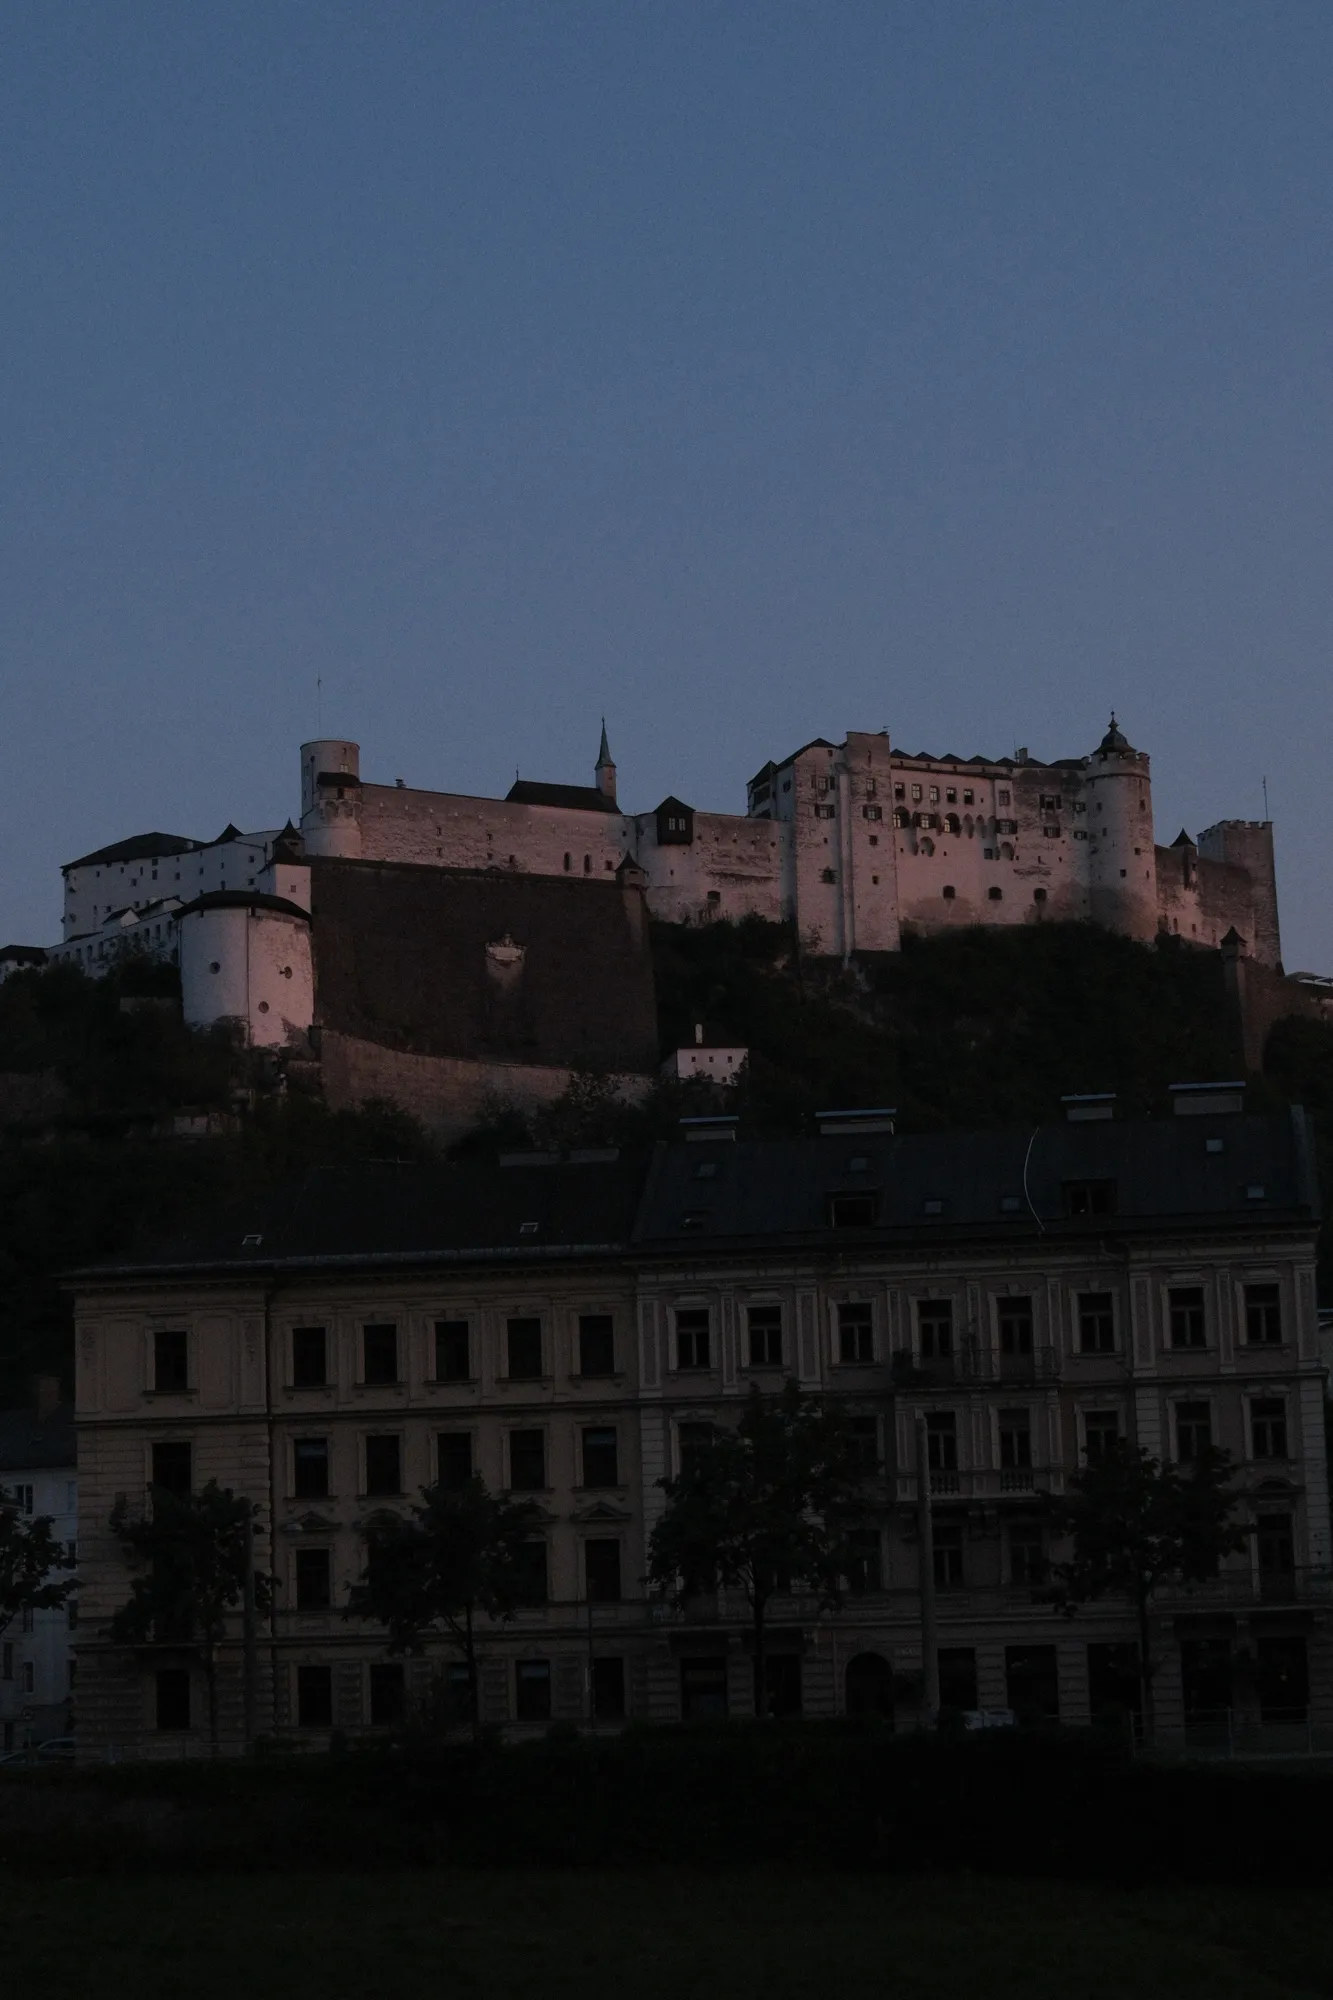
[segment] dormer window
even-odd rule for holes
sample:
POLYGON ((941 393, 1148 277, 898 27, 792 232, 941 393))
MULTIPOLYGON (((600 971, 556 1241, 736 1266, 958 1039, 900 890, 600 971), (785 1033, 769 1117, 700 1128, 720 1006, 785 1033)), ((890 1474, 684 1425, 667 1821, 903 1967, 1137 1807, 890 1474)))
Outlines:
POLYGON ((836 1229, 864 1228, 873 1226, 875 1221, 876 1195, 871 1191, 835 1192, 829 1199, 829 1218, 831 1226, 836 1229))

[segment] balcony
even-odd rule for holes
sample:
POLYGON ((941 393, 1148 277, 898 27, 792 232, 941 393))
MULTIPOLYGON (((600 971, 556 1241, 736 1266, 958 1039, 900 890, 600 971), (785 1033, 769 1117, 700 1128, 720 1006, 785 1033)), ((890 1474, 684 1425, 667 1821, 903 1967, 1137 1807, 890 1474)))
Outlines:
MULTIPOLYGON (((1036 1466, 1021 1468, 956 1469, 931 1471, 930 1479, 932 1497, 939 1500, 963 1499, 967 1500, 1020 1499, 1064 1491, 1065 1472, 1063 1467, 1036 1466)), ((901 1504, 915 1503, 919 1497, 915 1474, 899 1473, 897 1480, 897 1498, 901 1504)))

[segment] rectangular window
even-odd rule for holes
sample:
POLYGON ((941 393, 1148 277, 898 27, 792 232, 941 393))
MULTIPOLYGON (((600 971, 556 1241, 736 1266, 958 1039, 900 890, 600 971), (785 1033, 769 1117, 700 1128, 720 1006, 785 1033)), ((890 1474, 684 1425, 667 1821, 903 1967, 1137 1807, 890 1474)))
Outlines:
POLYGON ((300 1727, 331 1727, 333 1718, 332 1707, 332 1671, 328 1665, 299 1665, 296 1670, 297 1682, 297 1719, 300 1727))
POLYGON ((398 1662, 374 1662, 369 1667, 370 1719, 371 1725, 388 1726, 404 1721, 406 1711, 404 1666, 398 1662))
POLYGON ((1115 1350, 1115 1322, 1113 1294, 1105 1291, 1079 1293, 1077 1300, 1077 1316, 1079 1351, 1083 1353, 1109 1353, 1115 1350))
POLYGON ((847 1419, 847 1430, 853 1463, 865 1474, 876 1472, 880 1463, 878 1428, 878 1418, 873 1415, 853 1415, 847 1419))
POLYGON ((1009 1409, 999 1411, 1000 1464, 1003 1469, 1026 1469, 1032 1466, 1030 1415, 1027 1410, 1009 1409))
POLYGON ((1107 1179, 1068 1182, 1064 1184, 1065 1212, 1071 1218, 1104 1216, 1116 1213, 1118 1205, 1116 1181, 1107 1179))
POLYGON ((873 1309, 869 1302, 842 1302, 837 1305, 838 1357, 841 1364, 870 1364, 874 1360, 873 1309))
POLYGON ((21 1691, 26 1694, 32 1694, 35 1690, 35 1671, 34 1662, 27 1661, 22 1664, 21 1671, 21 1691))
POLYGON ((836 1229, 855 1229, 873 1227, 876 1217, 876 1196, 872 1191, 836 1192, 829 1197, 829 1217, 831 1226, 836 1229))
POLYGON ((1168 1291, 1169 1341, 1172 1349, 1203 1349, 1206 1344, 1204 1295, 1202 1287, 1174 1287, 1168 1291))
POLYGON ((682 1658, 680 1665, 682 1719, 687 1722, 701 1722, 727 1719, 728 1711, 728 1696, 726 1662, 723 1656, 682 1658))
POLYGON ((936 1412, 928 1414, 926 1420, 928 1467, 931 1472, 951 1472, 958 1468, 958 1459, 956 1415, 952 1412, 936 1412))
POLYGON ((158 1670, 155 1677, 156 1711, 155 1721, 157 1730, 188 1730, 191 1726, 190 1674, 187 1668, 166 1668, 158 1670))
POLYGON ((369 1496, 386 1496, 399 1494, 402 1490, 401 1467, 401 1439, 396 1435, 371 1435, 365 1439, 365 1466, 366 1476, 365 1493, 369 1496))
POLYGON ((847 1536, 848 1562, 845 1581, 850 1594, 861 1594, 878 1591, 883 1587, 882 1570, 882 1545, 880 1532, 877 1528, 852 1529, 847 1536))
POLYGON ((585 1570, 587 1599, 591 1602, 619 1602, 621 1597, 621 1551, 619 1539, 596 1538, 585 1541, 585 1570))
MULTIPOLYGON (((192 1448, 189 1442, 172 1441, 153 1443, 151 1456, 152 1468, 151 1482, 154 1487, 177 1496, 189 1495, 192 1487, 192 1448)), ((31 1512, 31 1498, 26 1511, 31 1512)))
MULTIPOLYGON (((14 1507, 20 1515, 31 1516, 34 1511, 34 1490, 32 1484, 25 1483, 13 1486, 7 1489, 12 1498, 14 1507)), ((155 1446, 154 1451, 154 1464, 155 1470, 157 1463, 155 1446)), ((159 1483, 155 1478, 153 1484, 159 1483)), ((188 1482, 185 1490, 188 1491, 188 1482)))
POLYGON ((331 1604, 331 1568, 330 1551, 326 1549, 298 1549, 295 1556, 296 1602, 298 1610, 327 1610, 331 1604))
POLYGON ((292 1383, 294 1388, 312 1388, 327 1386, 327 1346, 326 1329, 322 1326, 293 1327, 292 1336, 292 1383))
POLYGON ((394 1323, 367 1324, 363 1328, 363 1380, 368 1385, 393 1385, 399 1382, 398 1329, 394 1323))
POLYGON ((539 1379, 542 1375, 542 1330, 540 1318, 535 1316, 510 1317, 507 1323, 507 1371, 510 1379, 539 1379))
POLYGON ((1120 1436, 1120 1425, 1118 1411, 1087 1411, 1084 1421, 1085 1457, 1089 1464, 1104 1462, 1118 1444, 1120 1436))
POLYGON ((509 1435, 511 1489, 523 1491, 540 1491, 546 1488, 545 1433, 540 1429, 513 1430, 509 1435))
POLYGON ((964 1578, 962 1527, 937 1524, 934 1531, 933 1548, 934 1577, 937 1588, 953 1588, 962 1586, 964 1578))
POLYGON ((584 1314, 579 1316, 579 1373, 585 1377, 606 1377, 615 1374, 614 1335, 614 1320, 610 1314, 584 1314))
POLYGON ((585 1428, 582 1434, 582 1460, 583 1484, 585 1488, 616 1487, 619 1483, 617 1433, 614 1427, 585 1428))
POLYGON ((515 1591, 520 1604, 529 1607, 544 1605, 548 1601, 547 1546, 545 1541, 539 1539, 521 1544, 516 1552, 514 1568, 515 1591))
POLYGON ((681 1370, 708 1369, 710 1365, 710 1315, 707 1308, 697 1309, 684 1309, 676 1311, 677 1368, 681 1370))
POLYGON ((470 1328, 466 1319, 437 1320, 434 1325, 435 1347, 435 1380, 442 1383, 466 1382, 471 1379, 470 1328))
POLYGON ((188 1390, 188 1338, 185 1330, 159 1330, 154 1333, 154 1389, 159 1392, 182 1392, 188 1390))
POLYGON ((1257 1522, 1256 1542, 1260 1577, 1264 1580, 1293 1578, 1295 1570, 1293 1523, 1290 1513, 1259 1515, 1257 1522))
POLYGON ((1283 1398, 1255 1399, 1250 1406, 1253 1458, 1258 1459, 1286 1459, 1288 1455, 1286 1408, 1283 1398))
POLYGON ((1002 1354, 1008 1356, 1027 1356, 1033 1353, 1033 1305, 1031 1297, 1005 1297, 999 1300, 998 1311, 1000 1349, 1002 1354))
POLYGON ((697 1463, 699 1457, 710 1449, 714 1438, 714 1425, 706 1422, 681 1422, 678 1427, 679 1456, 681 1472, 686 1472, 693 1463, 697 1463))
POLYGON ((940 1648, 937 1656, 941 1707, 956 1711, 975 1711, 978 1705, 976 1657, 974 1648, 940 1648))
POLYGON ((1177 1445, 1177 1457, 1182 1462, 1197 1460, 1210 1446, 1212 1441, 1210 1405, 1206 1402, 1182 1402, 1175 1406, 1177 1445))
POLYGON ((623 1719, 626 1714, 625 1663, 621 1657, 597 1657, 593 1660, 591 1673, 593 1718, 598 1721, 611 1721, 623 1719))
POLYGON ((293 1444, 293 1494, 298 1499, 326 1498, 329 1494, 329 1452, 327 1438, 297 1438, 293 1444))
POLYGON ((749 1345, 749 1364, 751 1368, 780 1367, 782 1363, 782 1308, 776 1305, 752 1306, 747 1309, 747 1322, 749 1345))
POLYGON ((0 1680, 12 1681, 13 1677, 14 1651, 13 1642, 5 1641, 0 1647, 0 1680))
POLYGON ((468 1431, 442 1432, 437 1439, 437 1480, 441 1488, 448 1491, 457 1491, 466 1486, 473 1473, 472 1437, 468 1431))
POLYGON ((950 1357, 952 1350, 953 1311, 952 1301, 945 1299, 924 1299, 917 1302, 917 1317, 919 1352, 922 1359, 940 1359, 950 1357))
POLYGON ((1247 1284, 1244 1289, 1245 1303, 1245 1338, 1248 1345, 1276 1345, 1282 1342, 1282 1330, 1280 1288, 1276 1283, 1247 1284))
POLYGON ((1021 1586, 1034 1586, 1044 1582, 1046 1569, 1043 1531, 1035 1524, 1014 1524, 1009 1531, 1009 1566, 1011 1583, 1021 1586))
POLYGON ((1019 1721, 1031 1723, 1059 1722, 1057 1653, 1055 1645, 1032 1645, 1028 1646, 1006 1646, 1005 1653, 1007 1706, 1013 1710, 1019 1721))
POLYGON ((516 1697, 515 1714, 518 1721, 547 1721, 551 1714, 551 1669, 549 1660, 523 1659, 516 1662, 516 1697))

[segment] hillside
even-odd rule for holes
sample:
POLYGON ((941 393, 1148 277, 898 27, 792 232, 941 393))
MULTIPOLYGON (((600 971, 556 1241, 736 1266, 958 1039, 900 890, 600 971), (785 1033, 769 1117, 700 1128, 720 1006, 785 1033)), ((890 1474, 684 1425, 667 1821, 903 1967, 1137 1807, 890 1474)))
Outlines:
MULTIPOLYGON (((788 928, 754 921, 699 928, 654 925, 653 943, 662 1052, 692 1039, 695 1021, 717 1022, 751 1050, 749 1069, 728 1102, 750 1129, 767 1134, 808 1131, 814 1113, 829 1106, 894 1105, 903 1131, 1057 1118, 1063 1093, 1113 1089, 1124 1115, 1162 1115, 1169 1083, 1239 1074, 1239 1039, 1218 956, 1167 941, 1148 948, 1080 924, 907 941, 903 951, 843 967, 798 958, 788 928)), ((412 1118, 386 1106, 335 1115, 313 1098, 275 1095, 272 1073, 223 1034, 191 1031, 181 1023, 168 971, 131 963, 99 983, 66 966, 16 976, 0 987, 0 1405, 21 1398, 27 1376, 38 1369, 70 1370, 70 1310, 58 1274, 179 1223, 193 1210, 328 1160, 426 1156, 431 1146, 412 1118)), ((621 1106, 597 1077, 585 1078, 541 1118, 503 1108, 455 1149, 464 1156, 508 1145, 640 1140, 670 1134, 683 1111, 714 1108, 706 1087, 660 1085, 643 1107, 621 1106)), ((1333 1028, 1298 1020, 1279 1022, 1269 1037, 1262 1076, 1251 1078, 1251 1102, 1305 1101, 1317 1116, 1325 1188, 1333 1191, 1333 1028)), ((1320 1287, 1333 1294, 1333 1270, 1326 1250, 1320 1287)))

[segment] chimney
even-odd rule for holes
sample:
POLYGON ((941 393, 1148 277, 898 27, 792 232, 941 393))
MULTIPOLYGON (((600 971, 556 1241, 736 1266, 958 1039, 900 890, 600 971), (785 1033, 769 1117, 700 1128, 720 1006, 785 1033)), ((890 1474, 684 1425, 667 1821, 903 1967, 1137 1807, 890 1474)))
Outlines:
POLYGON ((34 1377, 32 1381, 32 1396, 37 1415, 41 1419, 46 1419, 53 1415, 61 1401, 61 1384, 58 1376, 42 1374, 34 1377))

